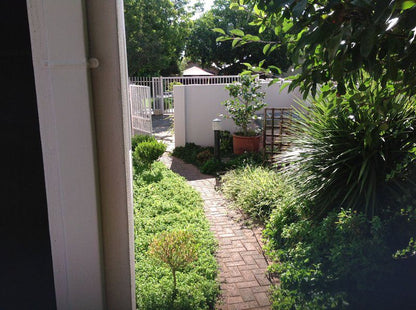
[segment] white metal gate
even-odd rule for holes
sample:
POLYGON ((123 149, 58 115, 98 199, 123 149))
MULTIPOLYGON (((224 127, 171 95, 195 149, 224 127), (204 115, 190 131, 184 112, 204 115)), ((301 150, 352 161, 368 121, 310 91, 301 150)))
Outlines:
POLYGON ((150 92, 150 87, 146 86, 136 85, 130 85, 129 90, 129 95, 131 110, 131 118, 132 128, 133 134, 152 134, 152 100, 150 92))
POLYGON ((173 89, 173 85, 189 85, 212 84, 228 84, 240 80, 240 75, 233 75, 231 76, 198 76, 176 77, 155 77, 151 78, 145 77, 131 77, 130 80, 133 84, 151 86, 152 102, 153 114, 174 114, 173 89))

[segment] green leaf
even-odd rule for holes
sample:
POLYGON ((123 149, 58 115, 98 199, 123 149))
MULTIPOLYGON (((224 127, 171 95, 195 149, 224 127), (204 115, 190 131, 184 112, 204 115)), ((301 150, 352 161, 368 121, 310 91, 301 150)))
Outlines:
POLYGON ((241 41, 237 38, 233 40, 232 43, 232 47, 234 47, 241 41))
POLYGON ((247 41, 257 42, 260 41, 260 38, 257 36, 252 35, 248 34, 246 35, 241 39, 243 39, 247 41))
POLYGON ((226 35, 225 31, 223 29, 219 28, 213 28, 212 31, 223 34, 224 35, 226 35))
POLYGON ((225 41, 232 40, 232 38, 221 36, 216 38, 216 42, 220 42, 225 41))
POLYGON ((416 5, 415 1, 404 1, 402 4, 402 8, 403 12, 405 10, 407 10, 411 8, 416 5))
POLYGON ((263 48, 263 54, 267 54, 267 53, 270 48, 271 44, 266 44, 263 48))
POLYGON ((272 69, 276 70, 280 75, 282 73, 281 69, 276 66, 272 65, 267 68, 272 69))
POLYGON ((238 10, 240 6, 238 3, 231 3, 230 5, 230 9, 234 10, 238 10))
POLYGON ((241 36, 241 37, 245 35, 243 31, 239 29, 234 29, 230 30, 230 33, 235 35, 237 36, 241 36))

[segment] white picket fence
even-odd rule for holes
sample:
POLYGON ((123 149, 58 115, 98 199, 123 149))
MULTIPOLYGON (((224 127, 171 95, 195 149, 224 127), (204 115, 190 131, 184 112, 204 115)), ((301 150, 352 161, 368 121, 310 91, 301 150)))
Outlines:
POLYGON ((129 97, 131 109, 131 118, 132 130, 133 134, 152 134, 152 109, 150 87, 141 85, 130 85, 129 90, 129 97))
POLYGON ((152 104, 153 114, 174 114, 173 89, 173 85, 185 85, 228 84, 240 80, 240 76, 236 75, 230 76, 203 76, 171 77, 130 77, 130 83, 137 85, 141 85, 151 87, 152 104))

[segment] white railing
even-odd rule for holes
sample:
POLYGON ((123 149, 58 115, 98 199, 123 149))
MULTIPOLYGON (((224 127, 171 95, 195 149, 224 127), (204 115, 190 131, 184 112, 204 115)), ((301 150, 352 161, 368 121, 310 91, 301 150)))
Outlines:
POLYGON ((136 85, 130 85, 129 90, 129 97, 131 108, 131 118, 132 128, 133 134, 137 133, 152 134, 152 106, 151 102, 152 100, 150 92, 150 87, 146 86, 136 85))
POLYGON ((151 87, 151 92, 153 101, 152 106, 154 114, 173 114, 174 110, 173 93, 173 85, 190 85, 223 84, 228 84, 240 80, 240 76, 236 75, 231 76, 202 76, 172 77, 155 77, 151 78, 147 77, 131 77, 130 79, 131 83, 138 85, 143 85, 151 87))
POLYGON ((130 77, 130 83, 133 84, 138 85, 147 86, 151 88, 152 86, 152 77, 130 77))

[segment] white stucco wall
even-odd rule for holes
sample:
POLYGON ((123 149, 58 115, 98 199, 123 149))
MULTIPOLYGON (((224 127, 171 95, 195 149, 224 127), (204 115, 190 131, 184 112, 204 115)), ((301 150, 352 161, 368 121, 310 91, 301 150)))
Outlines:
MULTIPOLYGON (((187 143, 192 142, 199 145, 206 146, 213 145, 214 137, 212 129, 212 120, 219 117, 220 114, 226 114, 226 110, 221 103, 229 98, 228 92, 223 84, 218 85, 180 85, 174 87, 175 123, 174 121, 175 131, 175 146, 183 146, 187 143)), ((281 91, 281 84, 277 83, 268 87, 268 82, 263 82, 262 89, 266 92, 265 101, 269 107, 287 107, 296 106, 295 100, 301 97, 298 91, 288 92, 288 87, 281 91)), ((235 132, 237 128, 231 119, 222 119, 222 128, 231 132, 235 132)))

